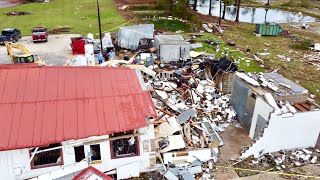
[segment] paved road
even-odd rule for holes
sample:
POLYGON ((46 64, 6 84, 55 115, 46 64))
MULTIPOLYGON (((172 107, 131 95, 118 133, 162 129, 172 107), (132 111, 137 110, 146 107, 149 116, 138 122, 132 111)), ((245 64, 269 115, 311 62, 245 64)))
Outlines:
MULTIPOLYGON (((67 60, 76 58, 76 56, 72 55, 72 53, 69 43, 70 45, 70 38, 73 37, 78 37, 81 35, 73 34, 70 34, 66 35, 49 35, 49 37, 48 42, 33 43, 32 41, 32 37, 30 36, 22 37, 18 42, 18 43, 23 45, 28 48, 31 53, 35 55, 37 55, 43 59, 44 59, 47 65, 64 65, 67 60)), ((1 46, 0 49, 0 64, 11 64, 11 62, 10 58, 7 54, 7 51, 5 46, 1 46)))

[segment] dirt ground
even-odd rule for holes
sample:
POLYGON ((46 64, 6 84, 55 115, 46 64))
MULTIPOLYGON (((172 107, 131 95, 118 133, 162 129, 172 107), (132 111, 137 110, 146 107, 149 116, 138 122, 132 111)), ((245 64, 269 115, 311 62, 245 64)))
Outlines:
MULTIPOLYGON (((217 165, 222 166, 227 166, 231 165, 236 162, 234 161, 230 161, 230 159, 240 157, 240 153, 241 151, 243 146, 248 146, 252 143, 250 142, 252 141, 248 135, 248 133, 241 128, 236 127, 233 125, 229 126, 231 127, 226 128, 226 129, 220 136, 225 144, 218 150, 220 150, 217 165)), ((219 169, 214 172, 215 179, 220 180, 233 179, 238 177, 237 173, 232 169, 219 169)))
MULTIPOLYGON (((70 59, 74 59, 77 57, 74 55, 72 55, 72 53, 70 45, 69 45, 71 40, 69 39, 72 37, 78 37, 81 35, 73 34, 66 34, 64 35, 49 35, 48 42, 44 42, 34 43, 32 41, 32 37, 30 36, 22 37, 17 43, 24 45, 32 54, 36 55, 45 60, 46 64, 50 66, 51 65, 64 65, 65 62, 70 59)), ((0 46, 0 64, 11 64, 11 62, 10 58, 7 54, 7 51, 5 46, 0 46)))
MULTIPOLYGON (((256 175, 239 178, 235 178, 232 180, 283 180, 287 179, 292 180, 299 180, 316 179, 320 179, 318 178, 310 178, 294 176, 286 177, 282 175, 273 174, 269 174, 265 173, 267 174, 258 174, 256 175)), ((318 165, 306 165, 308 166, 298 167, 290 169, 290 172, 286 172, 286 173, 295 174, 299 174, 309 176, 319 176, 320 174, 320 166, 318 165)))

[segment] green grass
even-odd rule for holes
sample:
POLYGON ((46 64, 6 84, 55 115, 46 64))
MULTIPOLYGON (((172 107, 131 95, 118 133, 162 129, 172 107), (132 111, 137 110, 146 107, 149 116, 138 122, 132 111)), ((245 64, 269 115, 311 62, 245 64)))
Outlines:
MULTIPOLYGON (((293 41, 289 38, 278 36, 280 37, 266 36, 260 37, 256 37, 253 33, 255 26, 254 24, 225 22, 228 26, 227 28, 221 36, 226 42, 231 40, 235 42, 238 48, 239 48, 243 51, 248 48, 252 51, 248 57, 252 57, 254 53, 267 51, 271 55, 267 57, 260 57, 264 60, 265 70, 268 72, 275 70, 289 79, 298 83, 309 90, 309 92, 315 94, 317 97, 317 101, 320 102, 320 76, 319 71, 315 66, 307 64, 302 61, 304 54, 312 54, 312 52, 308 50, 299 50, 292 47, 293 41), (284 61, 277 57, 277 55, 285 55, 291 58, 291 62, 284 61)), ((311 39, 316 42, 320 42, 320 37, 318 34, 306 31, 300 30, 291 29, 292 33, 296 34, 300 37, 305 37, 311 39)), ((284 30, 288 30, 288 25, 283 25, 284 30)))
MULTIPOLYGON (((211 33, 204 33, 204 35, 196 39, 197 42, 201 42, 203 47, 202 48, 198 48, 194 51, 201 52, 206 52, 212 54, 213 54, 218 58, 220 58, 226 56, 225 52, 227 53, 227 57, 232 60, 237 62, 241 62, 238 65, 239 70, 244 70, 248 72, 263 72, 264 70, 265 69, 261 68, 257 62, 249 58, 241 52, 233 47, 231 46, 227 46, 225 41, 217 36, 211 33), (220 47, 220 51, 218 52, 215 50, 217 46, 213 46, 209 44, 203 42, 203 40, 207 40, 206 39, 214 41, 220 41, 221 43, 219 47, 220 47), (248 65, 247 65, 246 60, 251 60, 248 67, 248 65)), ((184 37, 187 38, 188 34, 185 34, 184 37)))
POLYGON ((158 29, 168 31, 174 32, 180 30, 184 31, 185 32, 190 32, 191 27, 190 25, 180 21, 176 20, 153 20, 149 23, 153 23, 154 24, 156 29, 158 29))
MULTIPOLYGON (((49 3, 36 3, 24 4, 19 6, 8 8, 0 9, 0 29, 11 27, 17 28, 21 30, 23 35, 30 35, 33 27, 38 26, 46 26, 49 30, 56 28, 60 26, 67 26, 72 27, 71 33, 78 33, 82 34, 93 33, 98 33, 98 23, 96 1, 90 0, 56 0, 49 3), (10 11, 23 11, 35 13, 30 15, 10 17, 3 14, 10 11)), ((124 18, 119 15, 114 5, 112 0, 102 0, 101 3, 101 20, 103 32, 118 26, 126 22, 124 18)))

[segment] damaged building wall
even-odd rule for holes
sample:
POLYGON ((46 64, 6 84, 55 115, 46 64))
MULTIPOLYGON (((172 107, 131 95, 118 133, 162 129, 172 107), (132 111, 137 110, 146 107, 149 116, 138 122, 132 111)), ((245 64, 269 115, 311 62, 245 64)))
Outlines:
POLYGON ((253 95, 252 91, 243 82, 237 78, 235 78, 234 81, 231 98, 231 104, 234 108, 237 114, 237 119, 239 122, 248 133, 250 132, 252 118, 255 105, 255 97, 252 97, 253 95))
POLYGON ((216 84, 216 87, 221 91, 226 94, 230 94, 232 90, 233 85, 233 81, 235 77, 235 73, 229 72, 225 73, 223 72, 219 72, 216 76, 215 80, 216 84))
POLYGON ((241 157, 244 158, 257 153, 262 153, 275 152, 283 149, 306 148, 315 146, 320 132, 320 110, 316 111, 311 111, 302 113, 292 114, 289 117, 288 114, 276 115, 276 113, 271 113, 268 127, 264 131, 263 136, 258 139, 248 150, 243 153, 241 157))
POLYGON ((163 62, 178 61, 181 57, 184 61, 185 60, 191 57, 189 56, 190 50, 190 46, 188 45, 161 45, 157 48, 159 49, 159 56, 161 61, 163 62))
MULTIPOLYGON (((51 172, 60 169, 60 166, 55 166, 43 168, 33 169, 31 169, 31 165, 28 163, 29 161, 30 156, 29 149, 23 149, 19 150, 15 150, 5 151, 0 152, 0 169, 1 179, 11 180, 15 180, 19 178, 22 174, 25 166, 27 166, 26 172, 25 173, 23 177, 25 178, 29 178, 37 176, 51 172), (6 177, 8 178, 3 178, 6 177)), ((73 159, 74 155, 73 148, 71 147, 67 147, 63 149, 63 167, 66 167, 74 164, 74 160, 73 159)))
POLYGON ((153 39, 154 25, 155 24, 142 24, 140 25, 128 26, 120 27, 118 34, 118 38, 117 42, 119 47, 129 49, 136 50, 139 46, 139 44, 140 40, 144 38, 149 39, 153 39))
MULTIPOLYGON (((68 147, 64 147, 62 151, 63 161, 63 166, 56 165, 58 166, 47 167, 32 169, 30 163, 28 163, 30 157, 30 153, 28 149, 15 150, 5 151, 0 152, 0 169, 1 179, 14 180, 20 177, 24 169, 24 166, 27 165, 26 171, 23 177, 26 178, 30 178, 46 174, 63 168, 75 166, 73 165, 76 164, 75 153, 74 147, 70 146, 68 147)), ((99 163, 89 164, 92 166, 103 172, 115 169, 118 167, 137 162, 139 166, 140 171, 143 171, 150 166, 150 158, 153 158, 152 143, 152 139, 155 139, 153 125, 147 126, 149 127, 141 128, 137 131, 142 134, 138 139, 139 151, 139 156, 125 157, 116 159, 112 159, 111 155, 111 151, 110 142, 106 141, 99 143, 101 158, 101 162, 99 163)), ((78 143, 88 139, 84 139, 82 140, 75 140, 63 142, 62 145, 66 146, 72 144, 78 143)), ((84 145, 85 157, 89 157, 91 152, 90 149, 90 145, 84 145)), ((90 138, 92 140, 95 138, 108 138, 109 136, 105 135, 105 136, 90 138)))
POLYGON ((267 124, 269 120, 270 116, 270 115, 274 110, 274 108, 264 101, 262 98, 258 97, 257 96, 256 100, 251 126, 249 136, 251 137, 249 138, 256 139, 258 136, 260 132, 261 134, 264 128, 267 124))
POLYGON ((185 41, 183 37, 179 35, 156 35, 155 38, 154 42, 154 46, 157 50, 157 55, 162 62, 178 61, 181 57, 183 60, 190 59, 190 52, 191 46, 189 42, 185 41))

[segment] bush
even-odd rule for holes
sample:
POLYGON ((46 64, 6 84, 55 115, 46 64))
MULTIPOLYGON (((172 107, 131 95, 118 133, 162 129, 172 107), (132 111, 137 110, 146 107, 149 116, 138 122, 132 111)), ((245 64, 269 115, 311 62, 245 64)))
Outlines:
POLYGON ((305 50, 309 50, 309 48, 315 43, 311 40, 306 38, 300 38, 292 44, 291 47, 296 49, 305 50))

